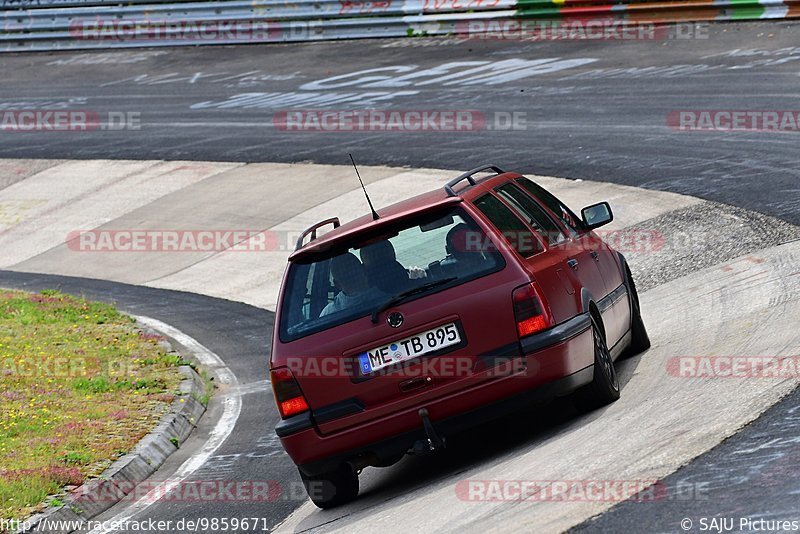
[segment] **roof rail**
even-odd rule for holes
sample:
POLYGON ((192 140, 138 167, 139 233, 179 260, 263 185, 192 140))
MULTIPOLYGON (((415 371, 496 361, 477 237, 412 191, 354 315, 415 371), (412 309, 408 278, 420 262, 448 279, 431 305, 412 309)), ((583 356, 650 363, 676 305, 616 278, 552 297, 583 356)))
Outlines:
POLYGON ((309 243, 317 238, 317 230, 321 227, 329 224, 333 225, 334 229, 338 228, 340 224, 338 217, 334 217, 319 222, 304 231, 298 239, 297 241, 295 250, 298 250, 303 247, 303 241, 305 237, 311 234, 311 238, 309 241, 309 243))
POLYGON ((477 173, 488 170, 492 170, 499 174, 506 172, 496 165, 484 165, 470 170, 464 173, 450 181, 443 187, 448 196, 457 196, 453 188, 459 183, 464 180, 468 180, 469 184, 475 186, 476 182, 473 177, 477 173))

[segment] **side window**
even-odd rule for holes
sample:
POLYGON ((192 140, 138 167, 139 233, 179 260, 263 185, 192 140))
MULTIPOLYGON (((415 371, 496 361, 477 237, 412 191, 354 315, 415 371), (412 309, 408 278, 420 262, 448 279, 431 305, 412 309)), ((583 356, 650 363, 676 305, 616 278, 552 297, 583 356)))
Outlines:
POLYGON ((567 237, 554 221, 550 217, 534 200, 513 184, 507 184, 496 189, 499 195, 509 202, 509 203, 519 215, 528 221, 530 225, 542 235, 546 236, 547 240, 550 245, 555 245, 566 241, 567 237))
POLYGON ((541 202, 566 225, 573 237, 583 230, 580 220, 566 205, 549 192, 537 184, 525 178, 521 178, 515 182, 541 202))
POLYGON ((492 223, 503 235, 512 247, 520 253, 524 258, 542 251, 541 245, 537 238, 519 217, 507 207, 497 198, 490 194, 486 194, 475 201, 475 205, 492 223))

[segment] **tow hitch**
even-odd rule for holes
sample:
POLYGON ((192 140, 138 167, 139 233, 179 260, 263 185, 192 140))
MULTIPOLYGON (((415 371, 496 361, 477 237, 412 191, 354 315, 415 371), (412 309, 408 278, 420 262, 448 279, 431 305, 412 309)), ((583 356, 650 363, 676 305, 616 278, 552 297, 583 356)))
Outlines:
POLYGON ((420 440, 415 443, 411 452, 414 454, 423 454, 445 448, 445 440, 437 434, 435 429, 429 417, 429 414, 426 408, 422 408, 417 412, 422 420, 424 429, 428 440, 420 440))

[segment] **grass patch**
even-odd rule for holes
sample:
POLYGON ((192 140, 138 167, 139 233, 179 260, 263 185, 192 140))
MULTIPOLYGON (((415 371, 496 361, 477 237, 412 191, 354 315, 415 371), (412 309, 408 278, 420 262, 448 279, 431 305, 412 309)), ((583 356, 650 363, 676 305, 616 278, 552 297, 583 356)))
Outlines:
POLYGON ((0 519, 24 519, 43 507, 49 496, 56 495, 66 486, 77 485, 99 474, 117 458, 124 454, 155 426, 177 396, 182 378, 176 367, 183 363, 179 356, 167 353, 159 346, 160 336, 139 332, 131 318, 121 314, 112 306, 62 294, 52 290, 34 294, 0 290, 0 519))
POLYGON ((192 367, 198 374, 201 378, 204 384, 205 392, 200 394, 192 392, 193 397, 204 406, 207 407, 213 394, 215 387, 212 376, 204 369, 197 369, 193 364, 192 367))

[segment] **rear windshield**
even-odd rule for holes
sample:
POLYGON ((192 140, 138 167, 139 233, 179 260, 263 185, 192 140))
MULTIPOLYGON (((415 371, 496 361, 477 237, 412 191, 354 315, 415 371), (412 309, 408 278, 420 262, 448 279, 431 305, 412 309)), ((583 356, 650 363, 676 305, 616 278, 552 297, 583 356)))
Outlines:
POLYGON ((455 208, 423 218, 409 219, 406 225, 398 226, 381 235, 367 235, 325 256, 318 256, 308 261, 291 264, 283 296, 279 334, 282 341, 287 342, 368 315, 390 299, 409 291, 413 293, 408 300, 453 286, 501 269, 505 264, 501 254, 492 246, 487 237, 463 209, 455 208), (415 293, 416 288, 429 285, 430 289, 415 293))

